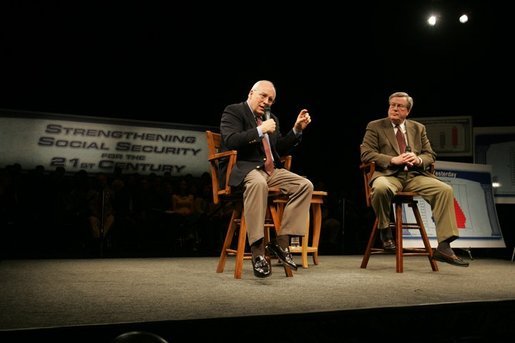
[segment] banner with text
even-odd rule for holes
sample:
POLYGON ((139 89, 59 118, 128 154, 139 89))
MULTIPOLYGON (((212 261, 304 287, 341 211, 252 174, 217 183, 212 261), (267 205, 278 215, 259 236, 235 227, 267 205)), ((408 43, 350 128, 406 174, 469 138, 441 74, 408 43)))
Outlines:
POLYGON ((82 169, 92 173, 111 173, 117 168, 125 174, 135 173, 142 174, 155 173, 159 175, 168 172, 175 176, 191 174, 196 177, 208 171, 207 146, 204 127, 165 123, 50 114, 24 113, 0 111, 0 169, 18 162, 25 171, 40 165, 47 170, 54 170, 58 167, 64 167, 67 172, 75 172, 82 169))

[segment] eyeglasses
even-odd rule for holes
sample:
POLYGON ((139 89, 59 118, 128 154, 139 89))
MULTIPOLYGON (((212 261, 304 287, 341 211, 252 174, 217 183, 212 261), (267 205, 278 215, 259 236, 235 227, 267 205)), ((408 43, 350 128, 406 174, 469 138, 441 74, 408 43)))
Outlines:
POLYGON ((390 108, 394 108, 407 109, 407 106, 402 104, 392 103, 389 104, 390 108))

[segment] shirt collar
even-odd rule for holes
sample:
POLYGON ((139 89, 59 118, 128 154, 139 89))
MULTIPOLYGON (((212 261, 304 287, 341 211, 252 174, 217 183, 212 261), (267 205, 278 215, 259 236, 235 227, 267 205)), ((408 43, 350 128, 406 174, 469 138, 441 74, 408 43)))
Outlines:
MULTIPOLYGON (((403 123, 399 124, 399 126, 403 132, 407 131, 405 129, 405 120, 403 123)), ((397 126, 397 125, 392 122, 391 123, 394 128, 397 126)))

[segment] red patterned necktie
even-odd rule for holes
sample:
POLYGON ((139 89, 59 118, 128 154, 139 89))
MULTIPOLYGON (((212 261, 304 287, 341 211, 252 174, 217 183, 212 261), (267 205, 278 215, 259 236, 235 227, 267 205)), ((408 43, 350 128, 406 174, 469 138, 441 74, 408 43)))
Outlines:
POLYGON ((405 152, 406 148, 406 143, 404 135, 401 129, 400 125, 396 125, 397 130, 396 137, 399 146, 400 152, 401 154, 405 152))
MULTIPOLYGON (((272 156, 270 147, 267 134, 262 139, 263 144, 265 153, 266 155, 265 167, 265 171, 270 175, 273 173, 274 169, 273 157, 272 156)), ((260 116, 255 119, 257 120, 257 124, 258 126, 262 124, 262 120, 260 116)))

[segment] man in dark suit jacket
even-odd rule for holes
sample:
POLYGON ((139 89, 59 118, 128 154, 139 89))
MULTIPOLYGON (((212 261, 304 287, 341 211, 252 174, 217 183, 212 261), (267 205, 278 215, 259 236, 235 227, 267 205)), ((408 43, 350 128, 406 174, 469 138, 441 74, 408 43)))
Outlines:
POLYGON ((310 204, 314 185, 307 179, 283 168, 280 162, 280 156, 286 154, 301 141, 302 132, 312 120, 306 109, 301 110, 292 129, 284 137, 280 132, 278 118, 270 112, 270 106, 274 103, 276 96, 275 86, 269 81, 263 80, 255 83, 249 92, 247 101, 226 106, 222 115, 220 127, 224 150, 238 150, 237 162, 231 173, 229 181, 230 186, 243 186, 244 214, 248 229, 248 240, 251 247, 254 274, 258 277, 268 277, 272 271, 264 255, 265 251, 264 240, 264 226, 267 207, 268 187, 276 187, 289 196, 282 216, 280 234, 266 248, 294 270, 298 269, 288 249, 291 236, 302 236, 306 233, 310 204), (270 154, 266 153, 269 148, 270 154))
POLYGON ((378 226, 384 249, 395 250, 395 246, 389 226, 392 207, 391 202, 393 197, 397 191, 416 192, 431 205, 433 217, 435 221, 438 244, 433 257, 437 260, 459 266, 468 266, 467 262, 456 256, 449 244, 459 237, 456 220, 453 190, 451 186, 443 182, 426 169, 435 161, 436 154, 432 149, 424 124, 407 119, 413 105, 413 98, 404 92, 396 92, 389 96, 388 117, 372 121, 367 125, 365 134, 360 148, 362 163, 375 162, 376 168, 371 180, 371 203, 378 220, 378 226), (407 146, 405 151, 401 151, 403 145, 407 146), (398 130, 402 138, 397 139, 398 130))

